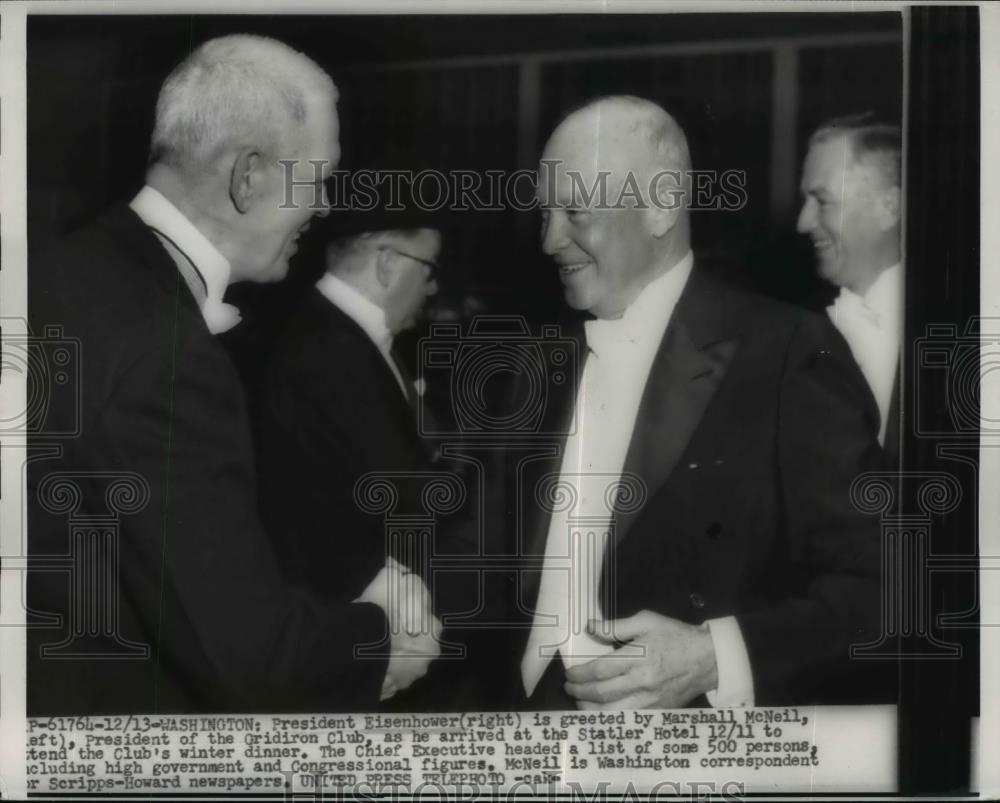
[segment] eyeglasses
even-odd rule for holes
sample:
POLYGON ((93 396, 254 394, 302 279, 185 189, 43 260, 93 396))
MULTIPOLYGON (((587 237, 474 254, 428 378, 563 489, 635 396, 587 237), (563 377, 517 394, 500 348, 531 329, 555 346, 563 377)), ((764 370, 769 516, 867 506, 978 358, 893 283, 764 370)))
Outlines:
POLYGON ((413 260, 429 268, 433 274, 437 272, 440 267, 438 263, 434 262, 404 251, 392 246, 386 245, 380 245, 377 250, 387 250, 402 256, 413 260))

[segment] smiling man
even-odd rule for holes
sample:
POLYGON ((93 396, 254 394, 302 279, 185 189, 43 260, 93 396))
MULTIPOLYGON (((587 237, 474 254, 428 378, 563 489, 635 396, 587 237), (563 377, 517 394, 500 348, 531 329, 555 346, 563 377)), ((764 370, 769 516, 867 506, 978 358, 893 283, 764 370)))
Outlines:
POLYGON ((803 204, 798 220, 798 230, 812 239, 821 276, 840 288, 839 296, 827 312, 848 343, 872 391, 880 412, 880 437, 891 465, 898 463, 899 415, 899 356, 902 331, 903 269, 901 258, 901 135, 899 127, 878 121, 871 113, 832 119, 818 128, 811 138, 801 184, 803 204))
POLYGON ((595 117, 592 124, 562 125, 552 135, 541 158, 540 202, 543 224, 542 249, 557 262, 568 305, 604 319, 618 319, 646 286, 686 257, 689 249, 688 218, 678 201, 677 177, 691 166, 683 134, 671 118, 640 117, 631 121, 624 101, 620 104, 607 103, 602 110, 606 116, 595 117), (645 137, 654 140, 640 151, 634 145, 645 137), (653 196, 640 197, 651 188, 656 192, 653 196), (651 227, 657 236, 646 236, 651 227))
POLYGON ((592 102, 562 120, 545 147, 539 184, 543 250, 556 262, 568 305, 595 316, 585 323, 586 354, 576 394, 550 404, 555 418, 542 428, 568 433, 552 445, 555 458, 520 467, 518 497, 525 529, 515 539, 533 563, 541 557, 542 571, 522 570, 519 605, 532 613, 519 665, 521 705, 532 708, 665 708, 689 705, 770 705, 862 700, 869 696, 849 646, 876 638, 879 621, 879 523, 852 508, 849 490, 856 475, 878 467, 875 411, 847 347, 825 318, 728 288, 703 274, 691 250, 687 207, 689 152, 682 128, 659 105, 634 97, 611 97, 592 102))
POLYGON ((52 398, 47 423, 65 433, 79 420, 79 436, 65 439, 52 460, 33 461, 28 471, 29 547, 33 557, 61 559, 71 547, 74 575, 35 573, 28 579, 31 608, 62 617, 56 628, 30 630, 26 709, 31 714, 357 710, 374 706, 385 688, 406 686, 438 652, 428 612, 426 631, 402 628, 403 606, 429 611, 424 584, 384 561, 359 602, 334 603, 292 585, 281 574, 257 512, 257 489, 246 404, 235 368, 214 335, 236 324, 239 315, 222 301, 227 285, 236 281, 266 282, 281 279, 311 218, 329 213, 322 182, 339 160, 337 92, 330 78, 309 58, 272 39, 239 35, 210 40, 192 51, 165 81, 158 99, 147 183, 128 206, 114 207, 93 226, 72 236, 31 270, 30 319, 35 332, 54 324, 78 342, 82 359, 80 394, 52 398), (100 567, 83 571, 96 542, 67 541, 67 515, 115 522, 116 540, 101 542, 100 567), (355 646, 379 641, 389 628, 393 635, 391 659, 355 660, 355 646), (75 487, 67 498, 48 490, 75 487))

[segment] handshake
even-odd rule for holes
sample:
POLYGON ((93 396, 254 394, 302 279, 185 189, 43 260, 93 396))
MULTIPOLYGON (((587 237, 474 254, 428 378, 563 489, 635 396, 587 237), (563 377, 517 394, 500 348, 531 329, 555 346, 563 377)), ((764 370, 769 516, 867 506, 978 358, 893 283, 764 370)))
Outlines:
POLYGON ((426 673, 430 662, 440 656, 441 622, 433 615, 431 595, 420 576, 390 557, 384 566, 356 601, 373 603, 379 606, 387 616, 391 647, 390 659, 381 691, 380 701, 388 699, 398 692, 407 688, 426 673))

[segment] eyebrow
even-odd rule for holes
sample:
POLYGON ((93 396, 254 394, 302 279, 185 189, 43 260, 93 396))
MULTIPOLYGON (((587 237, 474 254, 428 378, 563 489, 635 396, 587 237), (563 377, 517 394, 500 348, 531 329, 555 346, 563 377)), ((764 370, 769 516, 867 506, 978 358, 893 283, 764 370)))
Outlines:
POLYGON ((819 187, 807 187, 800 188, 800 192, 803 197, 810 195, 819 198, 833 198, 836 196, 821 186, 819 187))
POLYGON ((576 197, 557 194, 554 200, 546 201, 546 199, 536 194, 542 209, 549 208, 584 209, 588 208, 579 202, 583 199, 576 197))

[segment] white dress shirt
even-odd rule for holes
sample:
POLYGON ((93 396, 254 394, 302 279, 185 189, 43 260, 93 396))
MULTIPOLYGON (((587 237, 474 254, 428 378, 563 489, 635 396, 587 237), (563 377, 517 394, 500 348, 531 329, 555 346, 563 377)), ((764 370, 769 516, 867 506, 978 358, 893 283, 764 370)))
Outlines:
MULTIPOLYGON (((551 498, 563 497, 569 504, 557 505, 551 517, 533 626, 521 664, 522 680, 529 697, 556 652, 567 668, 581 664, 612 651, 614 647, 587 634, 588 620, 603 621, 597 594, 607 540, 612 537, 614 495, 606 491, 622 480, 623 468, 649 372, 674 309, 693 267, 693 256, 690 251, 678 264, 647 285, 619 319, 586 321, 585 326, 589 355, 585 362, 558 480, 566 494, 554 493, 551 498)), ((718 628, 709 623, 714 644, 719 637, 728 641, 721 648, 716 644, 720 691, 732 675, 721 668, 724 661, 736 664, 735 673, 749 676, 749 663, 739 629, 732 616, 718 628)), ((626 655, 640 648, 623 645, 618 651, 626 655)), ((609 582, 627 582, 627 578, 613 578, 609 582)))
POLYGON ((394 376, 405 398, 409 398, 404 380, 391 354, 394 338, 386 323, 385 311, 350 285, 331 273, 327 273, 317 282, 316 287, 323 296, 359 325, 379 350, 394 376))
POLYGON ((827 308, 828 315, 847 341, 854 357, 872 390, 880 415, 879 442, 884 445, 888 413, 899 360, 902 320, 903 296, 903 267, 898 263, 883 271, 864 295, 860 296, 843 286, 834 304, 827 308))
POLYGON ((222 301, 230 279, 231 269, 229 261, 170 201, 154 188, 146 184, 130 203, 130 207, 157 236, 177 266, 178 270, 198 303, 207 326, 212 334, 224 332, 239 323, 241 319, 237 308, 222 301))

